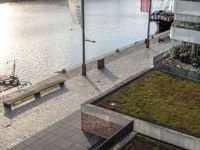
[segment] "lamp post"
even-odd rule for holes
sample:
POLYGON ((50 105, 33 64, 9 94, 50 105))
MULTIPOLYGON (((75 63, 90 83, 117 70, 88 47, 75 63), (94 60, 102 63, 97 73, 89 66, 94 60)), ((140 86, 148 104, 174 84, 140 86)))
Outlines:
POLYGON ((149 11, 148 22, 148 26, 147 37, 146 44, 146 48, 149 48, 150 44, 149 38, 150 34, 150 28, 151 14, 151 10, 152 0, 149 0, 149 11))
POLYGON ((85 14, 84 9, 84 0, 81 0, 81 18, 82 22, 81 20, 82 25, 81 23, 82 27, 82 75, 85 76, 86 76, 86 67, 85 52, 85 16, 84 12, 85 14))

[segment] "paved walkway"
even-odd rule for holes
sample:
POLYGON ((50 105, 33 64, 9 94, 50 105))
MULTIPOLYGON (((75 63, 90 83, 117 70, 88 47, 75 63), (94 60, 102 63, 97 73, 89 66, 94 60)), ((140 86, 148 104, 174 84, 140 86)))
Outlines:
POLYGON ((3 110, 4 109, 0 108, 0 149, 2 150, 13 147, 29 137, 33 136, 40 131, 46 128, 63 119, 79 109, 81 104, 98 95, 112 87, 131 76, 153 65, 153 57, 164 51, 165 51, 171 47, 171 41, 167 39, 167 41, 159 43, 153 42, 150 49, 146 49, 144 45, 136 46, 129 48, 128 49, 112 55, 106 58, 107 63, 105 69, 101 70, 96 69, 92 64, 88 72, 87 77, 80 76, 80 69, 75 70, 68 73, 68 77, 65 83, 65 88, 59 91, 46 96, 37 101, 18 109, 8 116, 3 116, 3 110))
POLYGON ((31 137, 19 144, 10 149, 13 150, 62 150, 66 149, 67 150, 87 150, 92 146, 99 143, 103 142, 105 139, 100 138, 90 134, 84 133, 81 129, 81 112, 77 111, 64 119, 45 129, 35 135, 31 137))

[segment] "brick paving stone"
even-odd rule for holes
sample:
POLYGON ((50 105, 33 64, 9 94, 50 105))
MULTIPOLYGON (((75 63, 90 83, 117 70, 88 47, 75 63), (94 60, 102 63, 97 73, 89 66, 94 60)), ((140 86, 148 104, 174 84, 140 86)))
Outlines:
POLYGON ((51 133, 58 136, 62 136, 61 137, 65 134, 70 132, 70 130, 66 128, 62 127, 60 127, 56 129, 51 133))
MULTIPOLYGON (((37 150, 50 149, 62 149, 71 148, 69 149, 77 148, 80 146, 84 148, 88 148, 97 143, 101 138, 90 134, 84 133, 80 128, 69 126, 65 126, 67 125, 62 126, 58 123, 55 123, 55 124, 40 132, 26 140, 17 146, 15 147, 19 147, 20 145, 24 145, 26 149, 33 149, 37 150)), ((80 125, 81 119, 80 121, 81 112, 79 111, 77 111, 75 115, 70 115, 69 118, 69 120, 73 120, 73 123, 80 125)), ((66 121, 68 118, 67 116, 65 119, 66 121)), ((23 149, 24 147, 20 148, 18 149, 23 149)))
POLYGON ((23 144, 28 145, 29 145, 36 141, 37 139, 38 141, 38 139, 34 137, 30 137, 32 138, 29 138, 23 142, 23 144))
POLYGON ((27 146, 22 150, 34 150, 34 149, 28 146, 27 146))
POLYGON ((59 145, 59 148, 65 149, 72 144, 74 143, 68 140, 64 140, 66 141, 64 142, 59 145))
POLYGON ((65 149, 66 150, 88 150, 88 148, 78 144, 72 143, 74 144, 72 144, 65 149))
MULTIPOLYGON (((61 148, 57 147, 57 146, 50 143, 45 144, 47 143, 43 144, 45 145, 41 145, 41 147, 42 149, 40 150, 58 150, 56 149, 61 150, 61 148)), ((36 147, 35 150, 38 150, 36 147)))
POLYGON ((35 135, 34 136, 34 137, 39 139, 45 136, 50 133, 48 130, 44 130, 40 132, 35 135))
POLYGON ((50 143, 45 142, 47 141, 38 140, 29 145, 29 147, 30 147, 34 149, 40 150, 44 150, 42 149, 50 143))
POLYGON ((54 135, 53 134, 49 134, 45 136, 42 138, 42 140, 48 142, 46 141, 51 141, 54 137, 54 135))
POLYGON ((26 145, 22 143, 19 144, 9 150, 21 150, 26 147, 26 145))
POLYGON ((71 137, 75 135, 76 134, 71 133, 73 132, 67 132, 69 133, 65 133, 62 137, 66 139, 71 140, 71 137))
POLYGON ((59 128, 59 125, 57 124, 55 124, 45 129, 48 130, 46 131, 52 132, 58 128, 59 128))

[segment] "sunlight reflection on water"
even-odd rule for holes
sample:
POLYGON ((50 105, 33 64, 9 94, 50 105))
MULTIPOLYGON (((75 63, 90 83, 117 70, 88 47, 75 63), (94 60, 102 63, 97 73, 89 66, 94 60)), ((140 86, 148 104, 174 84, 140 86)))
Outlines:
MULTIPOLYGON (((34 80, 47 75, 55 71, 72 66, 73 65, 81 63, 81 28, 77 25, 73 25, 67 4, 64 0, 58 2, 24 2, 0 4, 0 73, 9 73, 12 66, 12 60, 16 60, 17 68, 17 75, 23 80, 34 80)), ((109 52, 121 47, 131 44, 146 37, 147 21, 147 13, 141 13, 139 9, 140 4, 140 0, 86 0, 86 37, 97 42, 94 44, 90 43, 86 43, 86 52, 87 60, 109 52)), ((152 24, 151 34, 156 31, 156 24, 152 24)))

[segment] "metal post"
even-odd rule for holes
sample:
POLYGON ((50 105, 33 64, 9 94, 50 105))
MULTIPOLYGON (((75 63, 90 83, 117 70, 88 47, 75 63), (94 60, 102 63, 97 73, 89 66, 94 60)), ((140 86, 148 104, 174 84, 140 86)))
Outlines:
POLYGON ((148 22, 148 26, 147 37, 146 44, 146 48, 149 48, 150 43, 149 39, 150 33, 150 28, 151 14, 151 10, 152 0, 149 0, 149 11, 148 22))
POLYGON ((81 12, 82 26, 82 75, 85 76, 86 74, 86 68, 85 53, 85 21, 84 6, 84 0, 81 0, 81 12))

